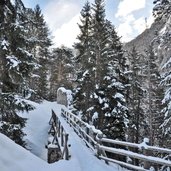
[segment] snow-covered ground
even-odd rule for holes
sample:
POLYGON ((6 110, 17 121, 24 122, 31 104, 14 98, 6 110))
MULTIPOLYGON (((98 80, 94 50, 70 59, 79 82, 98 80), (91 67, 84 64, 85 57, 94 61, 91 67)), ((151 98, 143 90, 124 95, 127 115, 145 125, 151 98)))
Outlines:
POLYGON ((75 133, 67 124, 61 117, 61 119, 64 127, 67 132, 69 132, 69 142, 71 145, 70 150, 71 158, 69 161, 61 160, 52 164, 49 164, 46 162, 47 158, 47 151, 44 145, 47 143, 49 126, 48 123, 51 116, 51 110, 53 109, 56 114, 60 115, 61 107, 63 107, 55 102, 49 102, 45 101, 41 104, 33 103, 36 109, 27 113, 20 114, 28 119, 25 130, 25 132, 27 135, 25 138, 28 144, 29 151, 28 151, 21 147, 16 144, 5 136, 1 134, 0 135, 0 171, 31 171, 29 170, 36 171, 40 170, 43 171, 57 171, 55 170, 64 171, 122 171, 126 170, 115 164, 106 165, 105 162, 96 158, 93 153, 75 133))

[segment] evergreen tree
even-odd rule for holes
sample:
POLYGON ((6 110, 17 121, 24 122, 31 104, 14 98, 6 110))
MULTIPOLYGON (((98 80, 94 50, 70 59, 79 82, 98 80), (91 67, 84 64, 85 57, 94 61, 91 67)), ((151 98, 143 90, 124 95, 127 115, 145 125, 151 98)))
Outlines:
POLYGON ((160 126, 163 119, 163 115, 161 111, 162 107, 161 101, 162 101, 163 94, 163 90, 161 86, 159 84, 161 80, 161 78, 158 70, 157 61, 156 63, 157 57, 154 52, 153 45, 152 43, 149 47, 149 48, 147 51, 147 80, 147 105, 148 111, 147 109, 148 128, 148 133, 151 145, 159 145, 162 140, 160 126))
POLYGON ((93 66, 95 71, 95 83, 97 87, 99 83, 100 85, 101 79, 104 77, 100 74, 102 74, 106 71, 103 72, 103 60, 105 60, 106 53, 103 51, 107 51, 106 46, 108 42, 107 39, 106 29, 105 22, 105 5, 104 0, 95 0, 95 4, 94 2, 92 9, 93 10, 92 27, 92 38, 93 36, 92 45, 92 50, 93 58, 95 62, 95 65, 93 66))
POLYGON ((50 34, 46 23, 44 19, 44 17, 38 4, 36 6, 33 12, 33 10, 27 10, 27 14, 29 18, 29 22, 27 26, 29 29, 27 36, 28 39, 30 43, 30 47, 29 48, 32 53, 33 54, 36 66, 35 66, 33 74, 30 80, 30 84, 33 91, 34 96, 33 99, 47 99, 48 97, 48 72, 49 62, 51 57, 49 47, 50 47, 52 43, 51 44, 50 34))
POLYGON ((168 18, 169 15, 171 11, 171 1, 169 0, 154 0, 153 2, 155 5, 153 9, 153 15, 158 19, 164 18, 168 18))
MULTIPOLYGON (((133 47, 129 53, 128 56, 130 65, 129 68, 129 85, 130 83, 129 90, 128 106, 129 110, 129 119, 127 131, 127 141, 134 143, 138 143, 137 144, 142 142, 144 137, 144 130, 147 124, 145 120, 144 100, 144 93, 145 95, 143 83, 144 78, 143 73, 143 67, 144 63, 142 59, 143 56, 136 50, 135 46, 133 46, 133 47)), ((139 160, 135 159, 132 159, 132 161, 135 165, 139 165, 139 160)), ((132 151, 138 153, 139 150, 136 148, 132 148, 131 152, 132 151)))
POLYGON ((171 82, 170 77, 171 79, 171 73, 170 69, 171 65, 171 61, 170 59, 163 65, 162 70, 162 76, 161 85, 165 90, 164 97, 162 101, 163 106, 163 110, 162 111, 164 114, 164 119, 162 124, 161 124, 163 139, 165 139, 165 141, 163 143, 164 146, 168 148, 170 147, 170 141, 171 135, 170 137, 171 129, 170 123, 171 117, 171 82))
POLYGON ((94 90, 94 76, 93 66, 95 65, 95 61, 92 57, 91 48, 92 44, 91 27, 91 22, 92 18, 91 13, 91 7, 88 1, 87 1, 84 6, 81 12, 81 24, 79 25, 80 31, 80 33, 78 37, 77 36, 78 41, 79 42, 75 44, 75 49, 77 50, 77 54, 74 61, 77 69, 76 74, 77 72, 76 86, 77 84, 76 90, 75 88, 74 100, 73 105, 74 103, 74 112, 78 113, 78 112, 82 115, 82 119, 87 122, 89 123, 91 120, 90 112, 89 111, 94 103, 91 101, 94 90))
MULTIPOLYGON (((76 107, 76 110, 81 112, 85 121, 90 122, 91 118, 92 118, 94 125, 101 130, 107 137, 117 139, 125 139, 125 122, 128 116, 128 111, 127 111, 125 95, 126 95, 126 89, 127 79, 124 73, 126 65, 125 64, 125 58, 123 57, 123 53, 122 46, 116 33, 114 28, 110 22, 105 20, 105 12, 104 5, 105 5, 103 0, 96 0, 92 7, 93 12, 92 19, 87 18, 82 16, 81 33, 79 37, 79 42, 77 45, 79 52, 78 59, 80 68, 79 73, 81 73, 77 80, 78 82, 78 86, 75 98, 75 102, 74 107, 76 107), (85 23, 90 23, 88 27, 85 23), (88 20, 89 22, 85 22, 88 20)), ((85 5, 83 9, 85 16, 92 16, 89 13, 90 8, 85 5), (85 9, 88 9, 86 14, 85 9)))
POLYGON ((94 110, 98 113, 97 126, 103 131, 106 136, 110 138, 124 140, 125 138, 126 124, 128 117, 128 109, 126 105, 126 97, 127 91, 126 93, 127 88, 128 80, 125 73, 127 67, 125 62, 126 60, 123 54, 122 46, 119 39, 113 26, 109 21, 105 21, 105 26, 106 30, 103 41, 104 45, 101 51, 101 58, 102 56, 101 63, 102 69, 101 73, 101 77, 100 85, 96 84, 95 97, 94 95, 95 101, 95 105, 94 110))
POLYGON ((170 31, 171 27, 170 24, 171 18, 170 14, 171 10, 171 1, 169 0, 156 0, 155 2, 154 0, 155 7, 154 5, 153 13, 156 19, 156 20, 160 20, 165 23, 163 28, 163 32, 159 33, 159 35, 155 37, 158 42, 159 43, 157 47, 161 47, 157 49, 157 55, 163 59, 163 63, 159 65, 161 69, 160 72, 162 74, 162 78, 160 84, 163 90, 162 92, 164 95, 164 99, 163 97, 162 104, 161 109, 162 109, 161 113, 163 113, 161 121, 162 121, 160 127, 162 130, 161 136, 163 136, 162 139, 165 139, 165 141, 162 141, 161 145, 165 145, 163 146, 168 147, 170 146, 170 139, 169 141, 170 134, 169 130, 170 130, 169 122, 170 114, 170 80, 170 54, 170 37, 171 39, 170 31), (164 90, 164 94, 163 92, 164 90))
POLYGON ((9 0, 6 1, 1 1, 0 6, 1 17, 0 40, 0 62, 2 64, 1 69, 2 72, 0 76, 1 82, 1 88, 0 96, 1 94, 0 103, 0 114, 1 124, 0 131, 5 134, 12 139, 17 143, 24 146, 25 144, 23 140, 24 133, 23 133, 22 129, 25 123, 25 119, 22 118, 17 115, 17 111, 25 110, 27 111, 33 108, 23 100, 27 98, 30 92, 27 79, 28 80, 31 71, 33 67, 32 62, 32 55, 26 50, 27 42, 25 38, 25 31, 26 31, 24 27, 26 22, 27 22, 24 16, 25 12, 25 8, 21 0, 15 0, 15 5, 12 5, 9 0))
POLYGON ((146 125, 145 121, 145 117, 144 113, 145 113, 143 106, 144 92, 143 86, 143 82, 142 80, 144 79, 143 72, 143 68, 142 55, 138 53, 134 46, 129 54, 130 68, 130 79, 129 98, 129 104, 128 102, 130 116, 129 120, 128 133, 128 141, 135 143, 141 143, 144 137, 143 132, 145 124, 146 125))
POLYGON ((60 87, 64 87, 70 89, 71 89, 73 85, 72 84, 74 74, 73 71, 73 69, 74 71, 72 62, 73 58, 73 54, 72 49, 68 48, 64 46, 60 47, 62 48, 55 48, 52 53, 53 60, 52 58, 51 62, 51 66, 50 83, 50 91, 51 97, 52 99, 56 99, 56 93, 58 88, 60 87))

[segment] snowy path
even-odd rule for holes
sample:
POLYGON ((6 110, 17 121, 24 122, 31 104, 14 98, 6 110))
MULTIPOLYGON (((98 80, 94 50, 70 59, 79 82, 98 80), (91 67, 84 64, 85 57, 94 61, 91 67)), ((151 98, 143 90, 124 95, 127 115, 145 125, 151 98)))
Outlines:
MULTIPOLYGON (((106 165, 104 161, 99 159, 95 157, 92 151, 88 148, 86 146, 84 143, 77 135, 73 130, 65 121, 61 116, 60 119, 65 129, 69 134, 69 144, 71 144, 70 150, 71 158, 69 161, 62 160, 53 164, 49 165, 51 169, 54 168, 60 168, 60 171, 64 170, 77 171, 125 171, 125 169, 124 169, 119 166, 114 164, 106 165)), ((54 102, 48 102, 46 101, 39 105, 35 103, 34 105, 36 109, 28 113, 23 115, 28 118, 27 124, 25 130, 27 134, 27 139, 29 143, 29 148, 31 148, 32 153, 36 155, 44 160, 47 160, 47 151, 45 148, 45 144, 47 143, 49 126, 48 123, 51 116, 51 112, 52 108, 54 110, 56 114, 60 115, 61 108, 62 106, 54 102)))
MULTIPOLYGON (((77 161, 78 165, 79 166, 78 171, 115 171, 123 171, 123 170, 120 166, 112 164, 114 165, 110 166, 112 165, 106 165, 104 161, 102 160, 97 159, 97 158, 93 153, 78 136, 74 131, 66 122, 63 118, 59 116, 60 119, 65 129, 69 134, 69 144, 71 144, 70 150, 71 156, 71 160, 73 160, 77 161)), ((53 107, 53 111, 54 110, 56 114, 60 114, 59 107, 62 107, 58 105, 58 107, 53 107), (57 109, 59 110, 56 110, 57 109)))

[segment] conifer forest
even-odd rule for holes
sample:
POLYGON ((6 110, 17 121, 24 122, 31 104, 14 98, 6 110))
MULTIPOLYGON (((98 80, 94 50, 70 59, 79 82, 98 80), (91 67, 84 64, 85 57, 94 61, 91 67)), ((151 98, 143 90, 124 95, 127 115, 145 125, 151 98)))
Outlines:
POLYGON ((106 17, 105 4, 105 0, 96 0, 92 3, 86 1, 80 12, 80 21, 78 25, 80 32, 72 48, 67 47, 64 45, 57 47, 53 44, 51 32, 45 20, 40 6, 36 5, 34 9, 27 8, 21 0, 0 0, 0 133, 4 134, 18 144, 26 148, 26 143, 24 139, 25 134, 24 130, 27 119, 17 114, 21 112, 34 110, 34 106, 30 102, 42 103, 44 100, 51 101, 56 101, 56 96, 58 88, 63 87, 72 91, 72 95, 73 99, 70 108, 75 115, 80 116, 83 121, 102 131, 107 138, 135 143, 141 143, 144 138, 148 138, 150 145, 171 148, 171 31, 171 14, 171 0, 155 0, 153 10, 154 21, 152 25, 140 35, 128 43, 121 42, 115 27, 106 17))

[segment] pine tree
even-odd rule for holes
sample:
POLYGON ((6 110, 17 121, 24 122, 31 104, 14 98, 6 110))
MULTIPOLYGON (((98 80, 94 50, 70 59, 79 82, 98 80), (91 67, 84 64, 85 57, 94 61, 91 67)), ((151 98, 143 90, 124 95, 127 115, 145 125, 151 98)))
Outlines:
MULTIPOLYGON (((143 67, 144 63, 142 59, 143 56, 136 50, 135 46, 133 46, 133 47, 127 55, 128 55, 130 65, 129 66, 129 92, 128 104, 129 112, 129 118, 127 132, 127 141, 134 143, 138 143, 137 144, 142 142, 144 137, 144 130, 147 124, 146 121, 145 117, 144 102, 144 95, 145 93, 143 83, 144 78, 143 73, 143 67)), ((132 161, 135 165, 139 165, 139 160, 135 159, 132 159, 132 161)), ((131 151, 138 153, 138 149, 136 148, 132 148, 131 151)))
POLYGON ((29 41, 30 45, 29 49, 32 53, 34 57, 36 66, 34 70, 33 74, 30 80, 30 84, 32 88, 34 96, 33 100, 34 99, 47 99, 48 97, 48 70, 50 58, 51 58, 50 51, 49 47, 52 45, 48 28, 43 15, 39 6, 40 5, 36 5, 34 11, 29 9, 27 10, 27 14, 29 18, 29 22, 27 26, 29 29, 28 34, 26 35, 29 41))
POLYGON ((144 77, 142 73, 143 73, 143 68, 142 55, 138 53, 134 46, 131 51, 128 55, 129 55, 130 67, 130 79, 129 98, 129 111, 130 115, 128 127, 128 141, 135 143, 139 143, 142 142, 144 136, 143 133, 143 129, 146 124, 145 121, 145 112, 143 106, 144 90, 142 84, 143 86, 143 81, 144 77))
POLYGON ((162 67, 162 75, 161 86, 163 87, 165 91, 163 101, 162 99, 163 108, 162 112, 164 113, 164 119, 162 124, 161 124, 163 139, 165 139, 165 141, 163 143, 164 146, 168 148, 170 147, 170 135, 171 129, 170 125, 171 115, 171 104, 170 106, 171 102, 171 79, 170 81, 171 75, 170 68, 171 64, 171 60, 169 59, 162 67))
POLYGON ((25 144, 23 140, 24 134, 22 130, 25 124, 25 119, 18 116, 16 112, 25 110, 27 111, 33 108, 23 100, 28 97, 29 93, 30 93, 28 83, 27 81, 30 75, 30 73, 33 67, 32 62, 32 57, 30 53, 26 50, 27 42, 25 38, 25 28, 24 28, 26 20, 24 16, 25 8, 21 0, 15 0, 15 5, 12 5, 10 1, 1 1, 0 6, 0 10, 2 18, 1 17, 0 46, 1 44, 0 50, 1 58, 0 63, 2 64, 1 69, 2 72, 0 77, 1 81, 1 88, 0 96, 1 94, 0 103, 0 114, 1 124, 0 131, 5 134, 12 139, 17 143, 24 146, 25 144))
POLYGON ((106 33, 104 37, 103 43, 106 42, 103 47, 101 55, 102 59, 101 60, 102 71, 101 72, 101 81, 99 85, 100 86, 96 86, 95 95, 95 99, 96 103, 95 106, 95 110, 98 114, 97 126, 103 131, 106 136, 110 138, 124 140, 125 138, 126 123, 128 118, 128 109, 126 105, 126 92, 128 80, 124 72, 126 71, 126 61, 123 55, 122 45, 121 44, 118 36, 117 35, 113 25, 109 21, 105 21, 106 33))
POLYGON ((106 33, 105 22, 105 5, 104 0, 95 0, 95 4, 94 2, 92 9, 93 10, 92 27, 92 35, 93 39, 92 44, 92 52, 94 56, 95 64, 94 68, 95 72, 95 83, 97 87, 99 83, 100 85, 101 79, 104 77, 100 74, 103 74, 102 69, 103 71, 103 65, 102 67, 103 61, 104 59, 105 61, 105 56, 103 59, 103 55, 106 56, 105 52, 102 51, 105 50, 106 50, 105 47, 108 42, 107 41, 106 33))
POLYGON ((168 17, 171 11, 171 1, 169 0, 154 0, 153 2, 155 5, 153 9, 153 15, 158 19, 164 18, 163 19, 168 17))
POLYGON ((91 49, 92 43, 91 28, 92 30, 91 22, 92 18, 91 11, 91 7, 88 1, 87 1, 84 6, 81 12, 81 24, 79 25, 80 31, 80 33, 78 37, 77 36, 78 41, 79 42, 75 44, 75 49, 77 50, 77 54, 74 61, 77 69, 76 74, 77 72, 76 86, 77 84, 76 90, 75 88, 74 100, 73 105, 74 103, 74 112, 82 114, 81 115, 83 120, 89 123, 91 120, 90 112, 89 111, 94 103, 91 100, 93 95, 94 89, 94 73, 93 66, 95 65, 95 61, 92 57, 91 49))
POLYGON ((170 17, 171 7, 171 1, 169 0, 156 0, 155 2, 154 0, 155 7, 154 5, 153 13, 156 19, 156 20, 160 20, 163 22, 164 22, 163 32, 159 33, 159 35, 155 37, 159 44, 158 45, 159 48, 157 50, 157 55, 162 59, 163 59, 162 63, 160 65, 161 70, 160 71, 162 78, 160 84, 163 90, 162 92, 164 95, 161 108, 162 109, 161 113, 163 113, 161 121, 162 121, 162 124, 160 126, 160 128, 162 128, 161 138, 166 140, 164 141, 162 141, 161 145, 163 145, 166 147, 170 147, 170 139, 169 141, 170 133, 170 121, 169 123, 170 114, 169 109, 170 111, 170 77, 170 69, 169 71, 170 65, 170 39, 171 37, 170 32, 171 26, 170 28, 171 15, 170 17), (164 90, 164 94, 163 92, 164 90))
POLYGON ((123 55, 122 45, 121 44, 114 28, 110 22, 105 19, 105 12, 104 5, 105 5, 103 0, 96 0, 92 7, 93 12, 92 19, 88 19, 83 17, 82 21, 84 21, 81 28, 81 34, 79 37, 79 42, 77 45, 79 52, 78 60, 80 62, 78 66, 80 66, 79 71, 81 73, 77 80, 78 82, 78 86, 75 98, 74 105, 81 114, 85 121, 90 122, 91 118, 93 120, 93 124, 103 132, 107 137, 117 139, 125 139, 125 122, 128 116, 128 111, 126 105, 126 98, 125 100, 127 79, 124 73, 126 65, 125 63, 126 61, 123 55), (85 27, 84 23, 88 23, 87 20, 90 21, 89 27, 85 27), (86 30, 85 28, 89 28, 90 31, 82 32, 86 30), (88 45, 83 43, 88 42, 88 45))
POLYGON ((154 52, 153 45, 152 43, 149 47, 149 48, 146 53, 147 53, 147 80, 147 107, 148 133, 151 145, 159 145, 161 141, 162 137, 160 137, 161 135, 161 131, 160 126, 163 119, 163 115, 161 109, 162 109, 162 105, 161 103, 163 95, 163 91, 162 87, 159 84, 161 80, 161 77, 158 70, 157 61, 156 63, 157 57, 154 52))
POLYGON ((50 91, 51 97, 52 99, 56 99, 56 93, 58 88, 60 87, 64 87, 68 89, 70 89, 73 87, 72 82, 74 78, 73 77, 73 71, 74 71, 72 62, 73 58, 73 54, 72 49, 68 48, 64 46, 60 47, 62 48, 54 48, 52 54, 53 59, 51 61, 51 66, 50 83, 50 91))

